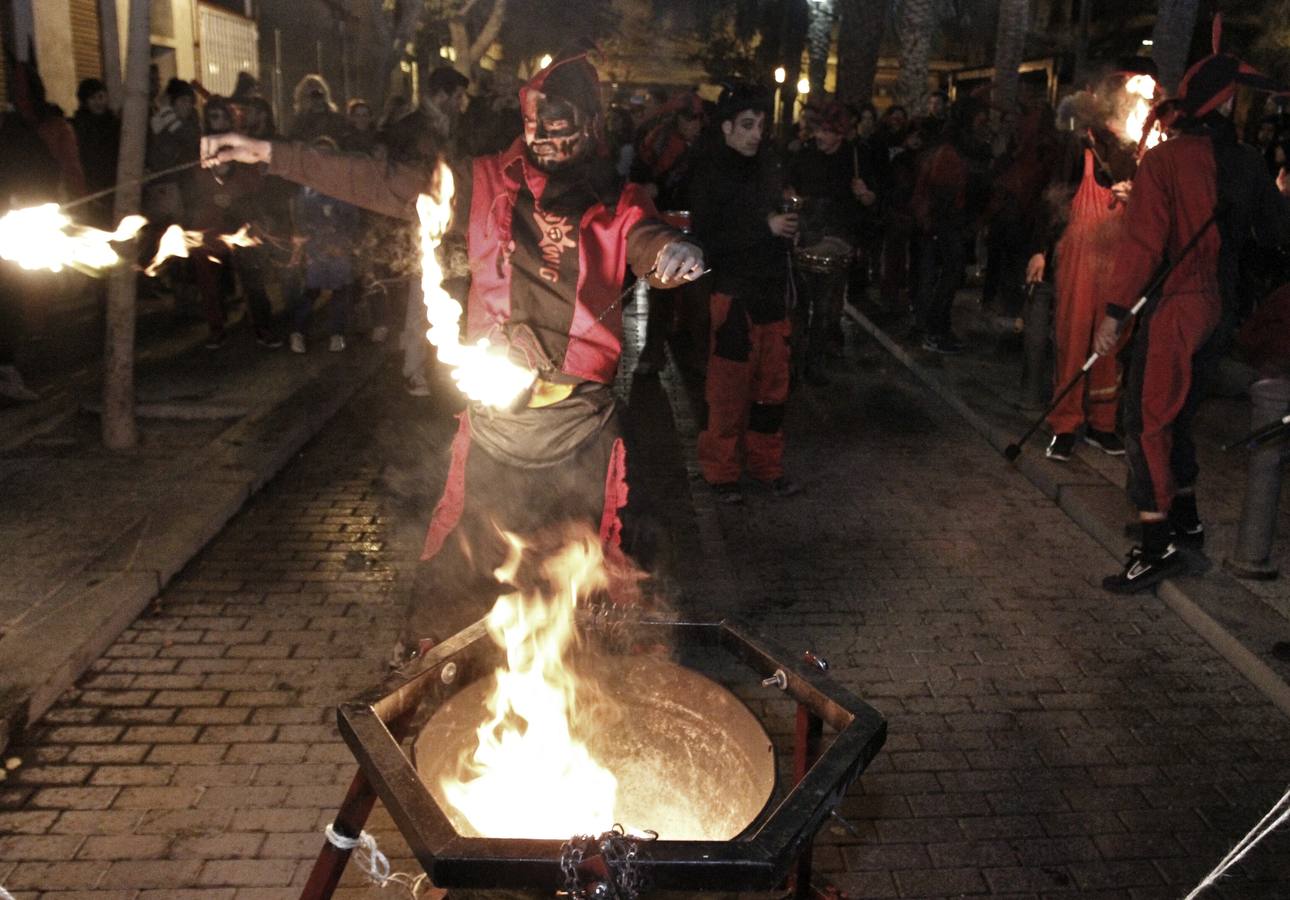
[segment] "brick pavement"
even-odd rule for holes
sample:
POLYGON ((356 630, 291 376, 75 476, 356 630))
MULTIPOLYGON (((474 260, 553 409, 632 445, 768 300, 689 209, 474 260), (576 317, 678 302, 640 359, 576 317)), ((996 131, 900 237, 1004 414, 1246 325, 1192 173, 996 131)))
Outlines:
MULTIPOLYGON (((736 592, 714 591, 701 566, 680 566, 675 573, 692 611, 733 605, 775 638, 828 655, 838 678, 889 716, 888 745, 842 806, 860 835, 826 827, 817 859, 855 897, 1178 898, 1283 791, 1290 755, 1290 724, 1175 617, 1150 598, 1112 602, 1092 586, 1110 558, 978 440, 873 351, 845 384, 793 398, 790 461, 809 492, 786 503, 752 491, 746 509, 714 509, 699 485, 694 512, 680 489, 679 461, 657 456, 642 468, 677 493, 655 498, 668 527, 703 519, 722 536, 736 592)), ((377 682, 399 613, 451 419, 401 397, 388 379, 361 397, 186 570, 53 709, 20 754, 24 764, 0 785, 0 881, 20 898, 256 900, 295 896, 355 765, 332 725, 334 703, 377 682)), ((1265 845, 1217 897, 1270 898, 1290 893, 1285 838, 1265 845)), ((399 869, 416 871, 388 817, 378 810, 371 827, 399 869)), ((645 452, 676 452, 665 422, 636 422, 645 452)), ((755 700, 776 736, 791 726, 784 704, 755 700)), ((338 897, 385 897, 350 870, 338 897)), ((685 556, 693 531, 677 531, 665 559, 685 556)))

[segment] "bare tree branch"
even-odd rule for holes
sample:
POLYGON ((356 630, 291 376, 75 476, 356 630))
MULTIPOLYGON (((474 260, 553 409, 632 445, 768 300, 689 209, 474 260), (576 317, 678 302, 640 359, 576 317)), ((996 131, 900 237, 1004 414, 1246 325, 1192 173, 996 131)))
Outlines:
MULTIPOLYGON (((488 18, 480 32, 470 47, 470 61, 472 66, 481 58, 496 39, 501 27, 507 4, 507 0, 494 0, 494 4, 488 18)), ((477 0, 468 0, 472 4, 477 0)))

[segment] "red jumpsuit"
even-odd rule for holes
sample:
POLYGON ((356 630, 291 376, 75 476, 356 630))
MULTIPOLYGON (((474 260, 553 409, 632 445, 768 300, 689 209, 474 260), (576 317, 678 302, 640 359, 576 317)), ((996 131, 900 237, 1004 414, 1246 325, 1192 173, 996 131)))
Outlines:
POLYGON ((1108 314, 1123 319, 1163 259, 1177 262, 1159 294, 1146 308, 1136 335, 1125 398, 1126 450, 1130 469, 1129 494, 1139 511, 1168 513, 1177 488, 1193 486, 1198 470, 1189 428, 1198 398, 1194 380, 1194 360, 1220 321, 1222 302, 1219 280, 1220 230, 1209 222, 1218 202, 1217 173, 1212 139, 1206 134, 1183 134, 1148 151, 1139 166, 1125 222, 1124 237, 1109 286, 1108 314), (1188 256, 1180 258, 1180 250, 1199 232, 1203 232, 1188 256))
MULTIPOLYGON (((1069 222, 1057 246, 1055 346, 1055 384, 1064 385, 1078 373, 1092 351, 1092 335, 1103 314, 1103 289, 1114 262, 1110 238, 1124 212, 1109 190, 1096 182, 1093 152, 1085 148, 1082 178, 1071 202, 1069 222)), ((1072 433, 1085 422, 1096 431, 1109 432, 1115 431, 1120 371, 1114 353, 1097 360, 1080 387, 1069 392, 1047 417, 1054 434, 1072 433)))

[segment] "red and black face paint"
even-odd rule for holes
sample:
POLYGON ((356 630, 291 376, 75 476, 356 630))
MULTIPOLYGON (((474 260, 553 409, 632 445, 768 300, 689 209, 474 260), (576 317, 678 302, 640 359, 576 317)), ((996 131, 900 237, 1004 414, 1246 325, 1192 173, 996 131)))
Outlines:
POLYGON ((559 168, 581 158, 590 146, 589 121, 575 105, 561 98, 548 96, 536 91, 526 92, 523 112, 525 141, 531 158, 538 167, 547 170, 559 168))

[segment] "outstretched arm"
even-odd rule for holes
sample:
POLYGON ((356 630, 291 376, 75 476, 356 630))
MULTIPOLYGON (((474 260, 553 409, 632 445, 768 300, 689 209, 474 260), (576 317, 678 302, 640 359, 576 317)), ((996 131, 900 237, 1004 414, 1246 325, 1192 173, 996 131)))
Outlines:
POLYGON ((270 173, 312 188, 328 196, 392 217, 415 221, 417 196, 427 189, 427 173, 417 166, 391 165, 371 157, 341 154, 307 147, 301 143, 270 142, 235 134, 224 134, 202 138, 202 165, 209 167, 227 162, 266 163, 270 173))

